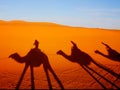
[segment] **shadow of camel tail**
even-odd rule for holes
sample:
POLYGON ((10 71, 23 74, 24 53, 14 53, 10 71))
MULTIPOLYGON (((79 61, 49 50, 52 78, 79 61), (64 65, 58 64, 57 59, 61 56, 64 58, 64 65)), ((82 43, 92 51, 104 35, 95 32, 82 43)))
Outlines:
POLYGON ((120 75, 115 72, 109 68, 93 60, 92 61, 93 63, 100 68, 106 71, 117 78, 119 78, 120 76, 120 75))

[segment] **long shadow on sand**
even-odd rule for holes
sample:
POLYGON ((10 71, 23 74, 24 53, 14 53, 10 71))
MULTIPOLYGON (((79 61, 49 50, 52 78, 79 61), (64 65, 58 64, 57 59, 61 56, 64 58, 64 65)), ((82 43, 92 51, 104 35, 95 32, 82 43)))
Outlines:
POLYGON ((91 62, 95 64, 95 65, 109 73, 117 78, 120 76, 120 75, 116 73, 110 69, 99 63, 95 61, 86 53, 80 50, 77 46, 73 41, 70 42, 74 45, 73 46, 71 50, 71 55, 67 55, 61 50, 60 50, 56 53, 59 55, 61 55, 68 60, 74 63, 78 63, 91 77, 95 80, 105 89, 107 89, 107 87, 94 76, 90 71, 94 72, 96 74, 109 83, 116 88, 119 89, 119 87, 109 80, 102 75, 97 72, 90 67, 88 66, 92 63, 91 62))
POLYGON ((102 42, 103 46, 104 44, 108 53, 108 55, 107 55, 103 53, 98 50, 95 51, 95 53, 103 56, 111 60, 120 62, 120 53, 110 47, 109 45, 102 42))
POLYGON ((14 59, 15 60, 19 63, 25 63, 25 67, 21 76, 17 84, 16 89, 19 89, 20 86, 24 76, 28 68, 29 67, 30 67, 31 75, 31 89, 35 89, 34 78, 34 72, 33 68, 35 67, 39 67, 42 63, 43 65, 44 71, 45 71, 49 87, 49 89, 52 89, 52 86, 50 78, 48 71, 49 70, 52 74, 58 83, 61 89, 65 89, 64 88, 61 82, 55 73, 50 64, 48 59, 47 55, 42 52, 38 47, 39 42, 36 40, 35 41, 34 46, 35 44, 35 48, 31 49, 27 54, 26 56, 22 57, 18 54, 16 53, 10 55, 9 57, 14 59))

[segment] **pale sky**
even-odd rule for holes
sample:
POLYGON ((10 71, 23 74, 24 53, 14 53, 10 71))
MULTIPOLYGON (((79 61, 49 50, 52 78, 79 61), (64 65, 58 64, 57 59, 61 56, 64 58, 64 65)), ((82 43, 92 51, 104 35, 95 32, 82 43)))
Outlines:
POLYGON ((72 26, 85 27, 104 28, 116 29, 120 29, 120 0, 0 0, 0 19, 3 20, 19 20, 43 22, 52 22, 60 24, 68 25, 72 26))

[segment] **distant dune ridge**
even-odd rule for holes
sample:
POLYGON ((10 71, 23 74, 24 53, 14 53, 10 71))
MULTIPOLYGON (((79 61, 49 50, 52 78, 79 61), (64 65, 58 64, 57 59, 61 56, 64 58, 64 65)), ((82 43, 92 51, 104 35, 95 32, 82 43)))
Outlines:
MULTIPOLYGON (((46 22, 31 22, 20 20, 14 20, 8 21, 0 20, 0 24, 22 24, 29 25, 30 24, 35 25, 39 25, 52 26, 63 26, 65 25, 56 24, 58 23, 46 22)), ((66 27, 67 27, 67 26, 66 25, 66 27)))
MULTIPOLYGON (((17 20, 8 21, 0 20, 0 58, 6 57, 7 58, 5 60, 0 60, 0 89, 3 88, 9 88, 14 89, 21 74, 24 67, 24 64, 20 64, 13 61, 15 60, 8 59, 7 57, 11 54, 17 52, 22 56, 24 56, 32 47, 33 49, 33 43, 36 38, 39 42, 39 47, 48 57, 50 61, 50 63, 56 73, 60 79, 66 90, 67 89, 72 89, 76 88, 83 89, 102 89, 102 87, 93 79, 81 68, 76 64, 74 64, 66 60, 63 57, 57 56, 56 52, 61 49, 66 53, 69 54, 71 53, 71 49, 72 45, 70 42, 71 40, 75 42, 80 50, 84 51, 88 54, 95 60, 115 71, 116 73, 120 73, 120 62, 116 62, 97 54, 94 52, 96 49, 101 51, 103 53, 107 54, 105 47, 100 43, 103 42, 107 44, 112 48, 118 52, 120 52, 120 30, 108 29, 97 28, 81 27, 76 27, 63 25, 49 22, 29 22, 25 21, 17 20)), ((40 69, 35 69, 35 77, 36 88, 48 88, 48 86, 45 75, 42 69, 42 67, 40 67, 40 69)), ((27 72, 27 73, 20 88, 30 88, 29 75, 30 72, 27 72)), ((112 77, 112 76, 91 64, 90 67, 102 74, 106 77, 111 78, 112 82, 116 79, 112 77)), ((111 87, 113 86, 109 85, 99 78, 99 80, 103 81, 103 84, 109 88, 113 88, 111 87)), ((53 84, 54 88, 59 88, 59 87, 53 79, 53 84)), ((116 83, 119 87, 120 85, 120 79, 113 83, 116 83)))
MULTIPOLYGON (((52 22, 33 22, 21 20, 11 20, 7 21, 3 20, 0 20, 0 24, 24 24, 28 25, 31 24, 36 25, 34 24, 38 25, 51 26, 60 26, 69 27, 73 27, 75 26, 71 26, 60 24, 59 24, 52 22)), ((114 29, 110 29, 96 28, 90 28, 92 29, 97 29, 110 30, 116 30, 114 29)), ((90 27, 74 27, 77 28, 88 28, 90 27)), ((117 30, 119 30, 118 28, 117 30)))

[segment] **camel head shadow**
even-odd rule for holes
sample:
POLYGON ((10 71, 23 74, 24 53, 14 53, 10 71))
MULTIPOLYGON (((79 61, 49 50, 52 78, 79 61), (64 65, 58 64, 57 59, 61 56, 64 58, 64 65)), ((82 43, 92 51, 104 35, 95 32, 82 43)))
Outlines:
POLYGON ((109 45, 102 42, 101 42, 106 48, 106 49, 108 53, 109 54, 105 54, 98 50, 95 50, 95 53, 107 58, 111 60, 120 62, 120 53, 110 47, 109 45))
POLYGON ((14 58, 17 59, 18 56, 19 58, 19 54, 17 52, 12 54, 8 57, 10 58, 14 58))

